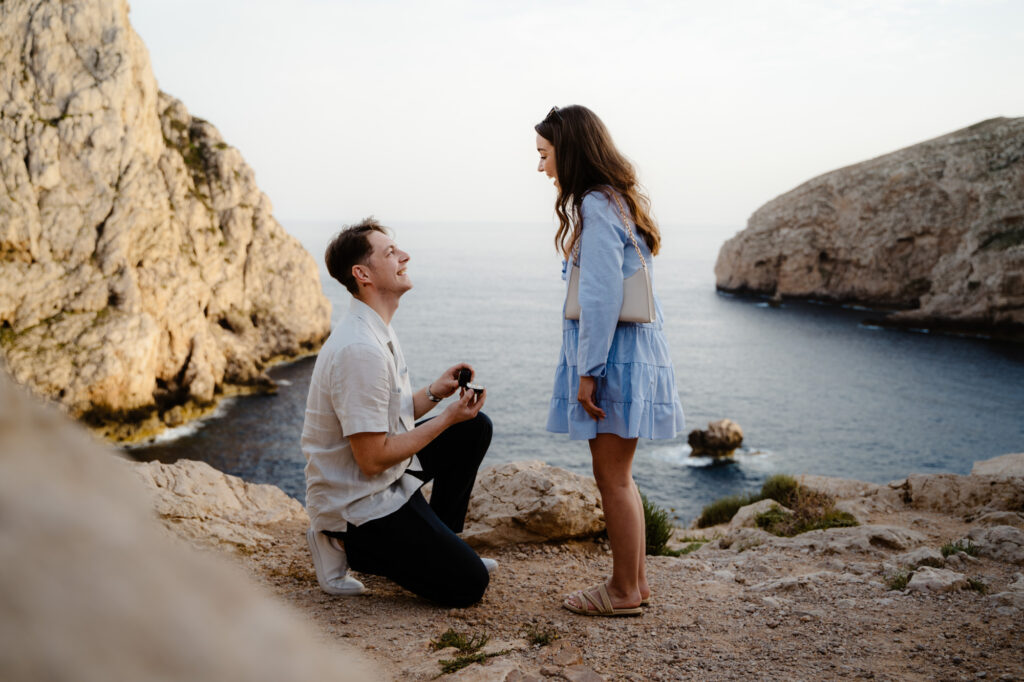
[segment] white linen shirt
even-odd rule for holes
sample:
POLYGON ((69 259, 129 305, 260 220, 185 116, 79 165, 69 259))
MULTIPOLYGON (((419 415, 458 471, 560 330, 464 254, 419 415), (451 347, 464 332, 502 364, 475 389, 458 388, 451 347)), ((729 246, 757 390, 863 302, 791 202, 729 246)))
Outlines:
POLYGON ((404 475, 407 470, 423 470, 415 455, 372 477, 363 474, 353 456, 349 436, 356 433, 379 432, 395 435, 412 430, 415 426, 413 395, 408 370, 397 338, 392 329, 370 306, 353 298, 348 314, 333 330, 319 353, 312 373, 300 446, 306 458, 306 505, 314 531, 346 531, 348 522, 358 525, 387 515, 399 509, 424 482, 415 477, 404 475))

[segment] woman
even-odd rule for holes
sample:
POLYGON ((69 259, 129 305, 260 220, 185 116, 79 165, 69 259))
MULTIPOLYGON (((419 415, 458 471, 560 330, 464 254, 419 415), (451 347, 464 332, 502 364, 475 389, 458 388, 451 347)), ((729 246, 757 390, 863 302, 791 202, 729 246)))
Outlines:
POLYGON ((556 374, 547 427, 549 431, 568 434, 572 440, 589 440, 594 475, 600 491, 613 558, 613 573, 606 582, 570 595, 562 605, 581 615, 639 615, 651 596, 645 570, 645 530, 642 503, 630 470, 638 438, 670 439, 683 430, 683 417, 668 349, 662 330, 663 318, 658 302, 653 323, 619 322, 624 280, 646 264, 653 281, 652 256, 659 251, 660 233, 649 213, 649 202, 639 189, 632 164, 619 153, 602 121, 586 107, 574 105, 559 109, 555 106, 535 128, 540 162, 537 169, 552 178, 558 191, 555 208, 559 223, 554 243, 564 258, 563 279, 575 262, 579 267, 579 319, 564 319, 561 358, 556 374))

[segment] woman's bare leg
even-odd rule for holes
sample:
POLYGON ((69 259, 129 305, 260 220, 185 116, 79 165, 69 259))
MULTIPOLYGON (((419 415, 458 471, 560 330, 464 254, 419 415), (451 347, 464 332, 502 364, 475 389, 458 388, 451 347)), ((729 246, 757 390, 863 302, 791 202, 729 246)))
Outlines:
POLYGON ((638 578, 642 575, 645 540, 643 532, 643 514, 639 496, 631 475, 631 467, 637 439, 624 439, 613 434, 599 434, 589 442, 592 455, 594 475, 602 498, 608 536, 613 558, 613 571, 607 587, 613 608, 626 608, 639 606, 641 599, 638 578))
POLYGON ((638 587, 642 599, 648 599, 651 593, 647 579, 646 570, 646 527, 642 500, 638 489, 634 483, 633 489, 638 510, 638 516, 640 524, 640 555, 638 561, 638 587))

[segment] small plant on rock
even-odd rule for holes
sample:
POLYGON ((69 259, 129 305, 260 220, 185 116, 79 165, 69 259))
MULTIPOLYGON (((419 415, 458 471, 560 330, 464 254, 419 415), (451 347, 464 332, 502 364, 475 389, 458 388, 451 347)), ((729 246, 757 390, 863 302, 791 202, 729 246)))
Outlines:
POLYGON ((510 653, 506 650, 490 653, 479 651, 489 642, 489 637, 486 633, 472 634, 461 633, 450 628, 435 640, 431 640, 430 645, 432 649, 438 650, 450 647, 456 648, 460 653, 453 659, 443 659, 438 662, 442 672, 436 677, 455 672, 474 663, 481 663, 490 658, 510 653))
POLYGON ((725 497, 715 501, 704 507, 701 514, 696 523, 698 529, 716 525, 730 521, 739 509, 762 499, 758 494, 744 494, 725 497))
POLYGON ((973 557, 978 555, 978 547, 969 540, 960 539, 955 541, 948 541, 942 546, 940 551, 944 557, 948 557, 957 553, 962 552, 973 557))
POLYGON ((649 500, 642 492, 641 495, 646 531, 646 555, 665 555, 672 552, 667 549, 667 544, 673 534, 674 526, 668 516, 668 512, 649 500))
POLYGON ((545 646, 560 638, 560 636, 556 629, 544 627, 537 624, 528 624, 523 627, 522 632, 530 644, 536 646, 545 646))
POLYGON ((900 570, 886 577, 886 585, 888 590, 905 590, 908 584, 913 575, 913 571, 909 572, 905 570, 900 570))
POLYGON ((972 578, 968 578, 968 587, 972 590, 984 595, 988 593, 989 588, 988 584, 983 581, 979 579, 972 578))

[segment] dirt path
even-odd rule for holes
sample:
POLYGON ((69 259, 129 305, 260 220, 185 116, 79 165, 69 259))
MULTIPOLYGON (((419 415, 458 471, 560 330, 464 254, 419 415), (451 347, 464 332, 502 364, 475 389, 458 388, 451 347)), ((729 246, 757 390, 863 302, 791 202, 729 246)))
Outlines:
MULTIPOLYGON (((1024 618, 1021 611, 1000 613, 982 593, 969 589, 942 595, 889 591, 882 564, 893 552, 886 550, 826 555, 763 545, 740 551, 707 548, 684 557, 648 557, 653 601, 642 617, 610 619, 580 617, 560 608, 562 594, 599 582, 611 569, 611 557, 600 542, 516 546, 485 553, 501 563, 481 604, 453 611, 432 606, 384 579, 361 575, 370 594, 354 598, 331 597, 318 590, 301 526, 292 524, 274 527, 276 543, 270 550, 239 558, 253 574, 320 627, 326 640, 357 646, 380 662, 381 679, 428 680, 440 674, 439 660, 455 658, 455 649, 434 652, 428 644, 448 629, 490 635, 486 652, 509 651, 449 675, 447 679, 520 680, 553 678, 575 680, 771 679, 775 680, 853 678, 900 680, 953 679, 1024 680, 1024 618), (556 633, 559 638, 547 646, 532 645, 523 638, 530 628, 556 633)), ((933 549, 965 533, 969 526, 939 514, 905 512, 871 518, 874 523, 898 525, 926 534, 933 549)), ((989 595, 1004 591, 1023 568, 980 558, 961 571, 987 584, 989 595)))

